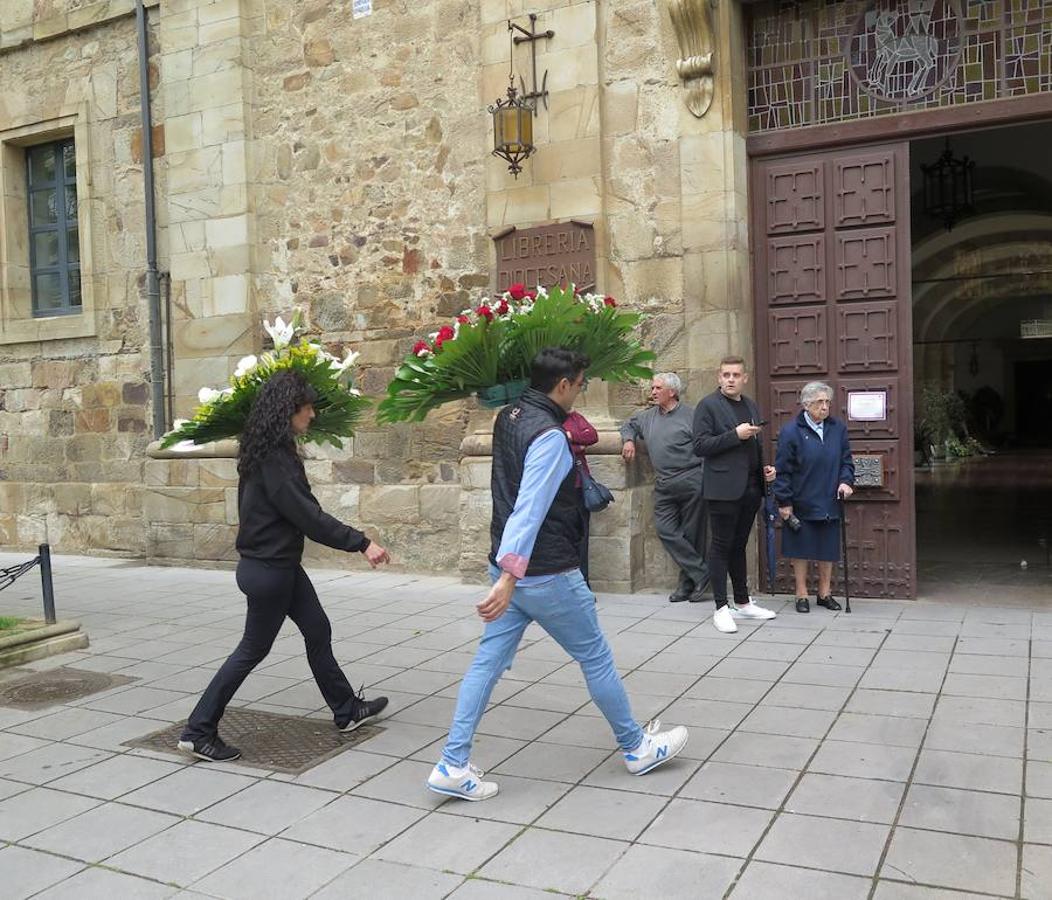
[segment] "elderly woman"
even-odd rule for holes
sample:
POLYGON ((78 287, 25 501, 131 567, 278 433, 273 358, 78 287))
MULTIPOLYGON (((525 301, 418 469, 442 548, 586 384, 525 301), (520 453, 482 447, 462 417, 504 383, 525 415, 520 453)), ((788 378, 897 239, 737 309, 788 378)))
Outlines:
POLYGON ((840 500, 849 497, 853 493, 854 471, 846 425, 830 415, 833 392, 829 385, 815 381, 804 386, 800 395, 801 413, 780 430, 775 468, 777 472, 773 492, 783 521, 781 555, 791 560, 795 581, 796 611, 803 614, 810 611, 807 582, 808 562, 817 561, 819 579, 816 603, 830 610, 842 609, 831 594, 832 568, 840 555, 839 536, 840 500))

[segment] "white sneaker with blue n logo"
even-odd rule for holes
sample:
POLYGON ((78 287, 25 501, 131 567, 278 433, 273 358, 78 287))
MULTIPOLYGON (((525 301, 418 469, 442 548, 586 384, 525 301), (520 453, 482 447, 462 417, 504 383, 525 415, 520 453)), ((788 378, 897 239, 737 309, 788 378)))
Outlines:
POLYGON ((677 726, 665 732, 659 732, 660 721, 655 719, 645 727, 643 742, 634 750, 623 754, 628 771, 634 775, 642 775, 669 761, 679 754, 687 742, 689 734, 685 726, 677 726))
POLYGON ((435 792, 472 801, 479 801, 491 798, 498 793, 498 784, 482 781, 485 772, 470 764, 460 769, 441 760, 433 769, 427 781, 428 788, 435 792))

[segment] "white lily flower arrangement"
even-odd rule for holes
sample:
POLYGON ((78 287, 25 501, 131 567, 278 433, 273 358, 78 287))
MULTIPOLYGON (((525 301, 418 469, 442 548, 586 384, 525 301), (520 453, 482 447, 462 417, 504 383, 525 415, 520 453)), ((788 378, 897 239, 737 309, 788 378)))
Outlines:
POLYGON ((301 439, 306 442, 327 443, 342 447, 342 439, 350 436, 370 403, 354 385, 354 366, 359 353, 347 350, 342 359, 325 350, 318 342, 296 337, 303 327, 302 311, 297 308, 288 324, 279 316, 273 324, 265 320, 262 326, 273 342, 274 347, 258 356, 248 355, 239 360, 229 386, 221 390, 206 386, 198 392, 199 406, 190 420, 177 420, 162 440, 162 449, 191 450, 200 445, 240 435, 259 389, 277 370, 292 369, 300 373, 317 392, 316 415, 309 430, 301 439))

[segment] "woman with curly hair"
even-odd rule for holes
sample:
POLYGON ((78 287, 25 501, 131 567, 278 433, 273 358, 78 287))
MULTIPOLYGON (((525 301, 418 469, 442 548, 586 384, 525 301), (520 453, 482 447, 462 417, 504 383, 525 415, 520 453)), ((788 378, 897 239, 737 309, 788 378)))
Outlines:
POLYGON ((330 547, 363 554, 372 567, 391 561, 386 550, 358 531, 325 513, 311 492, 302 461, 296 449, 296 438, 306 433, 315 414, 316 392, 300 374, 287 370, 276 373, 259 390, 240 439, 238 500, 240 526, 235 544, 240 556, 236 572, 237 585, 248 599, 244 634, 236 649, 217 672, 191 714, 177 747, 207 761, 228 761, 239 758, 240 750, 226 744, 218 735, 218 724, 229 702, 250 672, 266 657, 287 615, 302 632, 311 671, 340 731, 349 732, 380 713, 389 702, 383 696, 368 702, 354 691, 332 654, 330 622, 301 563, 305 536, 330 547))

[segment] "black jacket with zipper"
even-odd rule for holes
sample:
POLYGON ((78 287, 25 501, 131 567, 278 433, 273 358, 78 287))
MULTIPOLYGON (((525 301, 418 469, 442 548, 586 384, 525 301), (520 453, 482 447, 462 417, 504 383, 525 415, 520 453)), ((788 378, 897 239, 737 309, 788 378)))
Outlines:
POLYGON ((305 536, 318 543, 349 552, 363 552, 371 543, 363 533, 341 522, 323 510, 311 491, 302 462, 294 453, 275 449, 250 476, 239 481, 238 498, 240 525, 235 545, 241 557, 262 560, 284 568, 298 566, 302 558, 305 536))

